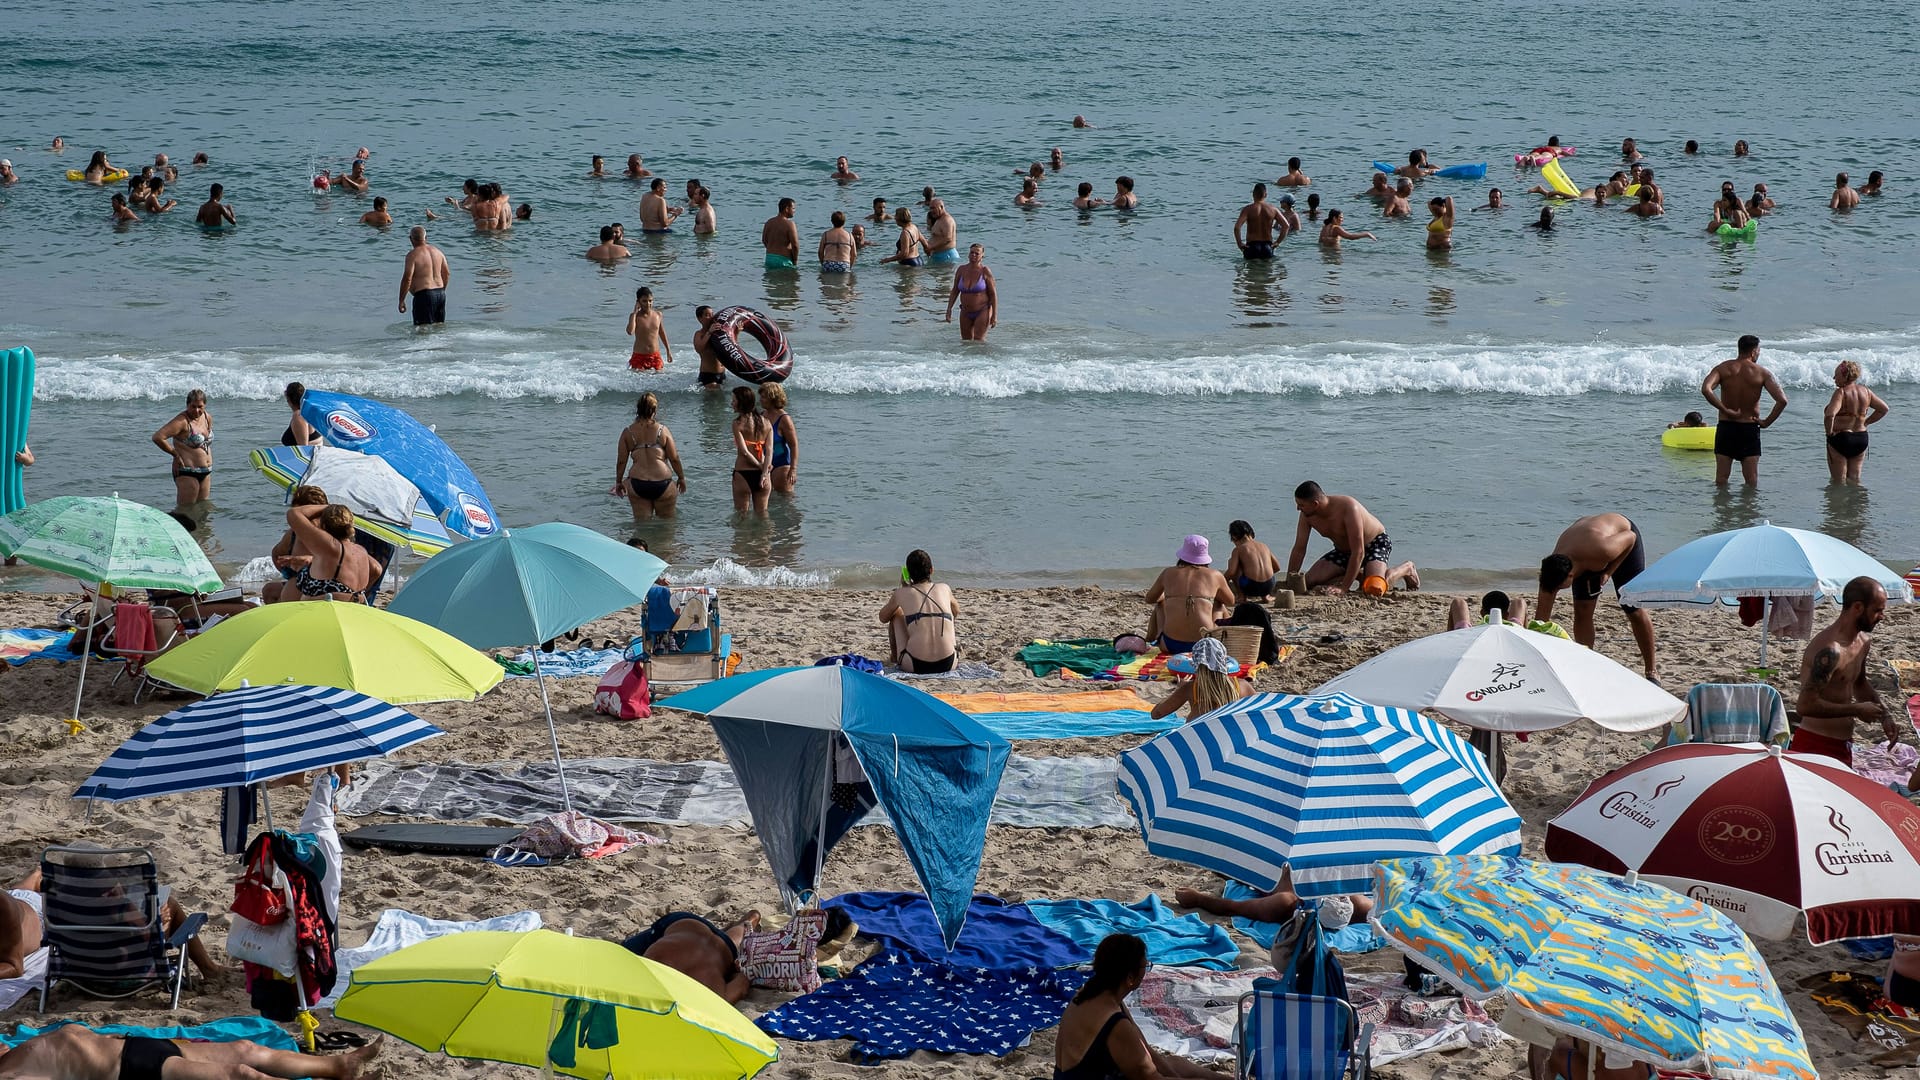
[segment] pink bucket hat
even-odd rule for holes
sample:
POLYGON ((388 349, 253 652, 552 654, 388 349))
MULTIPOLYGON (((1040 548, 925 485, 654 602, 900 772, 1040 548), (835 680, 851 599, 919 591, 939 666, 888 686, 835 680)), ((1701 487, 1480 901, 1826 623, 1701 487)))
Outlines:
POLYGON ((1176 557, 1177 561, 1205 566, 1211 563, 1208 540, 1204 535, 1193 534, 1185 537, 1176 557))

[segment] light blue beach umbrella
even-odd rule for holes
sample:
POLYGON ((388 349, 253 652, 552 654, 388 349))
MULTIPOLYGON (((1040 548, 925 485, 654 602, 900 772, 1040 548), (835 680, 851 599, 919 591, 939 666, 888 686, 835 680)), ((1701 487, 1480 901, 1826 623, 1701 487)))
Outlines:
POLYGON ((74 798, 115 802, 210 789, 246 786, 285 776, 384 755, 443 733, 440 729, 401 708, 350 690, 289 683, 232 690, 192 703, 156 719, 124 742, 75 792, 74 798))
POLYGON ((1273 889, 1288 866, 1295 889, 1306 897, 1368 892, 1375 860, 1424 855, 1519 854, 1520 819, 1495 784, 1480 753, 1433 719, 1404 709, 1378 707, 1338 693, 1315 697, 1269 694, 1243 698, 1120 755, 1118 787, 1137 817, 1147 848, 1156 855, 1205 867, 1262 889, 1273 889))
MULTIPOLYGON (((1837 601, 1847 582, 1858 576, 1871 577, 1883 586, 1891 602, 1912 602, 1912 589, 1902 576, 1848 543, 1818 532, 1778 527, 1766 522, 1756 526, 1717 533, 1691 541, 1656 561, 1619 591, 1622 602, 1645 607, 1736 606, 1740 597, 1762 597, 1770 610, 1774 598, 1823 597, 1837 601)), ((1766 664, 1768 634, 1764 618, 1760 664, 1766 664)))
POLYGON ((301 414, 332 446, 380 457, 418 488, 422 499, 451 532, 470 539, 481 539, 503 532, 503 527, 479 481, 462 459, 429 427, 399 408, 372 399, 309 389, 302 399, 301 414))
POLYGON ((900 682, 841 666, 767 669, 712 682, 661 701, 658 705, 705 715, 714 726, 745 797, 758 836, 790 906, 796 901, 795 883, 815 889, 830 841, 826 824, 834 771, 835 732, 850 746, 927 894, 949 950, 961 932, 979 869, 989 815, 1009 753, 1008 743, 947 703, 900 682))
POLYGON ((438 628, 477 649, 530 645, 560 776, 563 805, 571 809, 550 701, 540 668, 540 644, 603 616, 640 604, 666 566, 662 559, 577 525, 555 522, 488 537, 442 551, 428 560, 395 595, 387 610, 438 628))

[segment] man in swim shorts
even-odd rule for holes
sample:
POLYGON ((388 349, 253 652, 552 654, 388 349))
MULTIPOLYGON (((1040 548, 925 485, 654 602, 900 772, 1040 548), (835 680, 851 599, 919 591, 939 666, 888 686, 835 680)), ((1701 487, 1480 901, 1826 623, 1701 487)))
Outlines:
POLYGON ((415 326, 444 323, 446 307, 445 290, 450 278, 450 271, 443 252, 427 241, 424 226, 414 226, 409 231, 410 250, 404 262, 399 299, 399 312, 407 313, 409 297, 414 301, 413 322, 415 326))
POLYGON ((208 201, 202 204, 196 214, 196 223, 205 227, 218 227, 224 224, 229 225, 237 224, 233 209, 222 202, 224 190, 221 184, 211 184, 208 201))
POLYGON ((1289 157, 1285 174, 1275 181, 1276 186, 1289 187, 1302 187, 1311 185, 1311 179, 1302 172, 1302 163, 1300 157, 1289 157))
POLYGON ((1860 194, 1849 186, 1850 180, 1848 173, 1837 174, 1833 193, 1829 201, 1829 208, 1835 210, 1851 210, 1859 204, 1860 194))
POLYGON ((1270 548, 1256 539, 1253 527, 1245 520, 1235 520, 1230 524, 1229 534, 1234 546, 1227 565, 1225 575, 1234 593, 1242 600, 1264 600, 1273 598, 1277 585, 1278 563, 1270 548))
POLYGON ((1183 654, 1191 651, 1195 643, 1215 627, 1217 618, 1230 611, 1236 601, 1225 576, 1211 567, 1208 539, 1196 534, 1185 537, 1176 557, 1176 564, 1162 571, 1144 595, 1145 600, 1154 606, 1146 636, 1168 654, 1183 654))
POLYGON ((1352 496, 1326 494, 1317 482, 1307 481, 1295 489, 1294 500, 1299 516, 1295 543, 1290 553, 1287 575, 1300 572, 1312 532, 1318 532, 1335 546, 1305 571, 1305 585, 1335 595, 1346 595, 1358 580, 1371 595, 1383 595, 1396 583, 1404 581, 1409 589, 1418 589, 1421 583, 1415 566, 1410 560, 1397 566, 1388 566, 1393 545, 1380 521, 1352 496), (1356 561, 1353 556, 1357 551, 1362 557, 1356 561))
POLYGON ((1760 339, 1750 333, 1737 339, 1738 356, 1714 366, 1700 387, 1707 402, 1717 410, 1719 418, 1715 436, 1715 485, 1727 486, 1733 462, 1740 462, 1745 485, 1756 486, 1761 448, 1760 430, 1770 426, 1789 404, 1773 373, 1758 363, 1760 339), (1774 402, 1771 410, 1763 420, 1757 408, 1763 389, 1774 402))
POLYGON ((614 239, 614 230, 612 226, 603 226, 599 231, 599 242, 585 251, 585 257, 590 260, 608 262, 630 257, 631 251, 614 239))
POLYGON ((825 273, 849 273, 857 259, 858 243, 846 227, 846 215, 840 211, 834 211, 831 216, 832 227, 821 235, 817 251, 821 271, 825 273))
POLYGON ((799 247, 797 226, 794 221, 795 201, 791 198, 781 198, 778 204, 777 213, 763 224, 762 241, 766 253, 764 263, 765 269, 796 269, 799 247))
POLYGON ((1842 608, 1832 624, 1813 637, 1803 654, 1800 672, 1801 686, 1796 705, 1800 721, 1787 748, 1796 752, 1828 755, 1851 766, 1856 721, 1879 722, 1889 744, 1899 741, 1900 727, 1867 676, 1871 634, 1886 613, 1887 597, 1884 587, 1871 577, 1863 576, 1850 580, 1841 593, 1842 608))
MULTIPOLYGON (((393 220, 388 208, 388 200, 384 195, 374 198, 373 209, 363 214, 359 223, 381 228, 390 226, 393 220)), ((216 191, 220 185, 215 185, 216 191)))
POLYGON ((711 335, 716 332, 713 326, 715 311, 711 306, 700 305, 695 312, 699 327, 692 339, 699 361, 698 384, 703 391, 723 389, 726 381, 726 371, 711 343, 711 335))
POLYGON ((648 192, 643 195, 640 204, 641 226, 642 232, 658 234, 670 232, 672 223, 682 212, 678 209, 670 208, 665 198, 666 183, 664 179, 656 177, 651 182, 648 192))
MULTIPOLYGON (((1600 513, 1579 518, 1561 534, 1551 555, 1542 560, 1535 619, 1550 623, 1558 591, 1571 587, 1574 606, 1573 640, 1591 649, 1595 641, 1594 616, 1600 596, 1610 579, 1618 599, 1621 590, 1646 568, 1646 552, 1640 532, 1631 520, 1618 513, 1600 513)), ((1623 602, 1621 606, 1643 659, 1645 677, 1657 682, 1655 638, 1648 611, 1623 602)))
POLYGON ((869 222, 884 223, 891 221, 891 215, 887 208, 887 200, 883 197, 875 197, 872 202, 872 212, 865 220, 869 222))
POLYGON ((651 288, 641 286, 636 293, 636 303, 627 320, 626 330, 633 338, 633 347, 629 362, 630 371, 660 371, 663 367, 662 353, 664 349, 664 363, 672 363, 671 347, 664 330, 663 318, 653 305, 651 288))
POLYGON ((723 931, 706 918, 690 912, 672 912, 655 921, 651 926, 626 938, 621 944, 635 954, 673 968, 694 979, 730 1003, 741 1001, 751 989, 750 977, 738 964, 739 945, 746 933, 758 927, 760 917, 758 911, 749 911, 741 920, 723 931))
POLYGON ((957 246, 957 222, 945 208, 944 200, 937 197, 930 197, 928 202, 927 221, 927 236, 928 260, 930 265, 955 264, 962 261, 957 246))
POLYGON ((1256 183, 1252 189, 1252 202, 1243 207, 1233 227, 1234 240, 1247 260, 1273 259, 1276 244, 1284 240, 1286 233, 1286 225, 1278 210, 1266 202, 1267 188, 1266 183, 1256 183))
POLYGON ((216 1042, 103 1035, 79 1024, 66 1024, 26 1040, 10 1050, 0 1045, 0 1075, 49 1080, 255 1080, 262 1076, 324 1080, 359 1080, 382 1049, 382 1038, 340 1055, 310 1055, 268 1048, 246 1040, 216 1042))
POLYGON ((860 180, 859 175, 851 170, 849 159, 843 155, 836 159, 835 169, 831 176, 834 181, 844 184, 860 180))

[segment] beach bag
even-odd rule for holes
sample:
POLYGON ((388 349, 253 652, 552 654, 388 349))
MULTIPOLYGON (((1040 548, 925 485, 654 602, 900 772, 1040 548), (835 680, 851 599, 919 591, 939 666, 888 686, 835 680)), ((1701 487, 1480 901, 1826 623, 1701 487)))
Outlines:
POLYGON ((739 948, 739 964, 755 987, 809 994, 821 986, 815 953, 825 933, 827 914, 817 908, 797 913, 786 926, 776 929, 752 931, 744 935, 739 948))
POLYGON ((230 911, 241 918, 261 926, 274 926, 287 920, 288 908, 284 894, 275 884, 279 871, 269 846, 256 842, 250 853, 245 872, 236 884, 230 911))
POLYGON ((294 921, 283 917, 280 922, 270 926, 264 926, 237 915, 232 918, 227 941, 227 952, 234 959, 267 968, 291 979, 298 969, 297 952, 297 928, 294 921))
POLYGON ((651 715, 650 690, 644 665, 631 661, 621 661, 608 670, 599 683, 594 698, 595 712, 625 720, 647 718, 651 715))

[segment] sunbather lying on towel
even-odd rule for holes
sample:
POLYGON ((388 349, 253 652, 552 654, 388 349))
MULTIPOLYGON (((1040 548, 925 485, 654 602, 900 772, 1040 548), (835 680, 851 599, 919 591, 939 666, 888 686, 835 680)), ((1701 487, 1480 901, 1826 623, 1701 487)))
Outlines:
POLYGON ((37 887, 38 871, 28 881, 13 889, 0 892, 0 979, 18 978, 23 976, 26 958, 38 950, 42 943, 42 900, 35 888, 28 888, 29 881, 37 887))
POLYGON ((749 911, 743 918, 723 931, 708 919, 690 912, 674 912, 662 917, 645 930, 632 934, 621 943, 624 947, 638 955, 673 968, 693 978, 731 1003, 740 1002, 750 990, 750 977, 738 964, 739 945, 746 933, 759 928, 759 911, 749 911))
MULTIPOLYGON (((1190 889, 1176 889, 1175 902, 1178 906, 1223 916, 1246 918, 1258 922, 1285 924, 1290 921, 1302 898, 1294 891, 1289 868, 1283 870, 1279 883, 1274 890, 1253 899, 1235 900, 1190 889)), ((1360 894, 1323 898, 1317 903, 1320 925, 1329 932, 1356 922, 1365 923, 1374 905, 1373 898, 1360 894)))
POLYGON ((379 1039, 343 1055, 315 1056, 266 1048, 250 1041, 202 1042, 102 1035, 79 1025, 67 1025, 27 1040, 9 1051, 0 1046, 0 1076, 35 1078, 39 1080, 253 1080, 261 1076, 323 1080, 358 1080, 382 1047, 379 1039))
MULTIPOLYGON (((42 880, 42 874, 37 868, 9 892, 14 903, 31 905, 36 919, 34 926, 34 947, 26 949, 22 956, 29 954, 39 947, 40 924, 37 918, 42 910, 40 895, 42 880)), ((188 941, 188 956, 204 978, 216 978, 228 974, 228 968, 213 961, 201 937, 195 936, 188 941)), ((170 935, 186 919, 186 913, 177 900, 162 889, 166 899, 161 913, 163 929, 170 935)), ((7 977, 6 962, 10 955, 6 949, 5 915, 0 915, 0 977, 7 977)), ((4 1065, 0 1063, 0 1076, 8 1075, 4 1065)))

